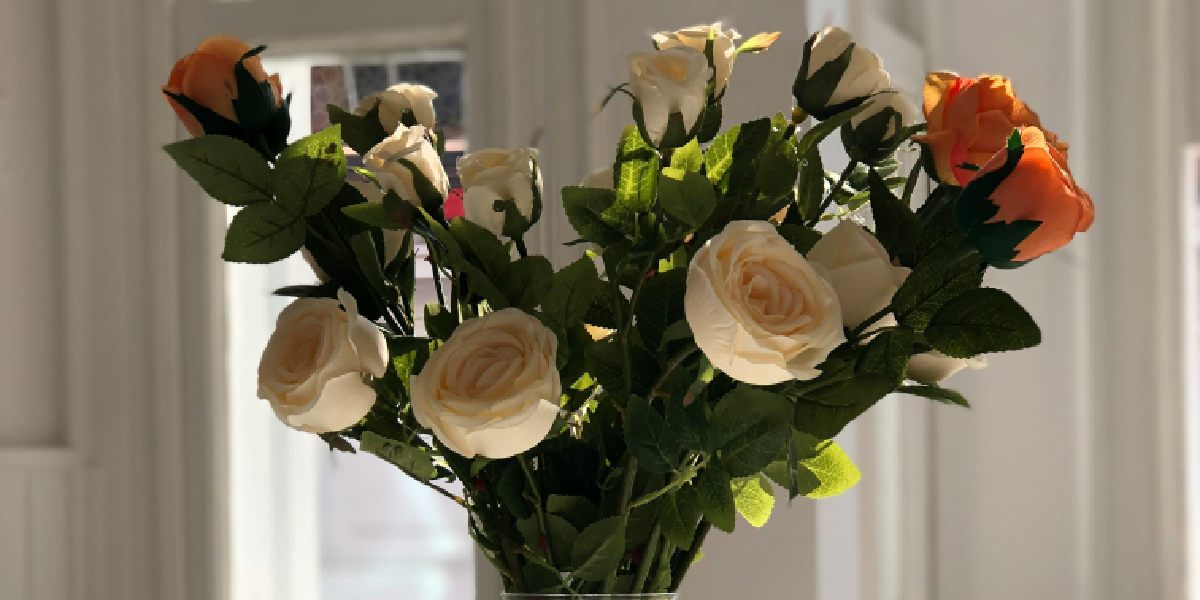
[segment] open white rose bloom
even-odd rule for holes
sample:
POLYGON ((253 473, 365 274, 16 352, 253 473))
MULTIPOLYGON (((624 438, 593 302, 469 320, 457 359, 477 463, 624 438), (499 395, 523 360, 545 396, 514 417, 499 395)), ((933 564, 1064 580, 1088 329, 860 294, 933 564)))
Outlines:
MULTIPOLYGON (((168 153, 214 198, 241 208, 230 224, 222 257, 234 262, 270 263, 303 251, 322 282, 277 290, 297 299, 281 313, 261 359, 258 392, 286 425, 320 435, 334 450, 374 454, 468 511, 468 530, 511 591, 563 595, 664 593, 677 590, 711 531, 764 525, 775 506, 775 487, 792 498, 833 496, 856 484, 861 474, 833 439, 856 417, 898 392, 965 407, 966 399, 940 383, 963 368, 983 366, 980 355, 1024 349, 1040 342, 1039 327, 1011 295, 982 284, 986 268, 1019 266, 1016 246, 1042 222, 997 218, 996 188, 1026 164, 1021 135, 999 139, 987 170, 962 186, 939 186, 917 197, 920 167, 903 166, 894 154, 925 127, 872 52, 835 27, 813 34, 781 81, 792 85, 795 104, 784 102, 775 114, 744 122, 723 122, 722 101, 731 95, 761 93, 738 88, 734 66, 769 48, 779 33, 761 32, 738 46, 738 34, 719 23, 660 32, 629 57, 629 80, 612 91, 608 111, 628 98, 629 118, 611 160, 574 186, 544 190, 541 170, 555 160, 527 147, 481 149, 458 160, 465 216, 446 218, 449 181, 429 88, 405 83, 367 97, 354 113, 332 108, 333 126, 275 152, 279 130, 245 126, 196 107, 191 130, 215 132, 167 146, 168 153), (557 265, 537 253, 554 234, 576 251, 576 259, 557 265), (564 216, 574 232, 546 229, 525 241, 546 208, 564 216), (416 260, 428 260, 433 291, 418 293, 416 260), (837 133, 849 157, 822 156, 822 141, 837 133), (363 168, 348 168, 346 147, 362 156, 363 168)), ((182 111, 199 104, 171 88, 167 95, 182 111)))

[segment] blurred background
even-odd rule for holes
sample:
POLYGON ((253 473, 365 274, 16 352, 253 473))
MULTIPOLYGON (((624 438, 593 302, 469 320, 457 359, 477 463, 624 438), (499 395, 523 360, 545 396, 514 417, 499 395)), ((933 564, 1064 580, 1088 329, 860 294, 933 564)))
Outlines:
MULTIPOLYGON (((681 599, 921 600, 1071 600, 1200 599, 1200 418, 1200 154, 1187 144, 1200 141, 1200 11, 1195 0, 637 0, 0 0, 0 218, 0 600, 491 600, 498 583, 476 559, 457 508, 369 456, 331 455, 316 438, 286 430, 254 392, 256 362, 283 302, 268 291, 313 278, 299 258, 267 267, 227 266, 218 259, 226 213, 173 167, 159 147, 183 134, 158 91, 175 60, 208 35, 223 33, 270 45, 265 63, 293 96, 293 137, 326 126, 325 104, 353 107, 363 95, 403 80, 431 85, 452 151, 538 143, 548 191, 611 162, 617 133, 630 117, 622 100, 596 114, 607 88, 625 80, 625 57, 657 30, 721 20, 745 34, 782 29, 784 36, 768 53, 738 60, 725 105, 726 125, 791 108, 790 89, 805 37, 822 25, 840 24, 883 57, 897 85, 919 103, 921 78, 931 68, 1006 74, 1047 125, 1071 143, 1072 169, 1097 202, 1097 225, 1066 249, 1016 272, 988 275, 1030 309, 1045 331, 1042 346, 1016 355, 994 355, 986 370, 959 374, 951 383, 975 403, 969 412, 908 397, 886 398, 839 439, 864 472, 863 484, 835 500, 783 502, 767 528, 713 536, 681 599)), ((551 201, 531 246, 559 262, 570 258, 566 217, 551 201)))

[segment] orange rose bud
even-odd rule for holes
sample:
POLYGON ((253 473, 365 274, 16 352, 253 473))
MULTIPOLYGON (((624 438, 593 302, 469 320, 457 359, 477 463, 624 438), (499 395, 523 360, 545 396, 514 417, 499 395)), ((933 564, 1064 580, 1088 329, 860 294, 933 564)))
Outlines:
MULTIPOLYGON (((971 169, 963 167, 964 163, 979 166, 1005 147, 1006 140, 1014 128, 1025 126, 1041 127, 1039 116, 1014 94, 1010 80, 1002 76, 983 75, 978 78, 965 78, 949 72, 932 72, 927 75, 924 90, 924 112, 927 123, 926 133, 913 138, 925 145, 932 157, 938 181, 952 185, 965 185, 974 174, 971 169)), ((1059 142, 1054 134, 1045 131, 1045 138, 1065 156, 1068 145, 1059 142)))
POLYGON ((259 128, 284 104, 278 76, 266 73, 257 54, 244 58, 252 49, 248 44, 229 36, 214 36, 205 40, 190 54, 180 59, 171 71, 168 82, 162 89, 168 101, 187 130, 194 136, 215 133, 231 134, 238 124, 259 128), (251 103, 234 103, 246 86, 239 86, 237 67, 239 62, 258 86, 262 99, 259 106, 247 106, 251 103), (251 124, 242 122, 248 111, 255 111, 255 119, 264 122, 251 124))
MULTIPOLYGON (((1089 194, 1077 185, 1068 167, 1065 154, 1053 143, 1053 138, 1037 127, 1027 126, 1019 128, 1020 142, 1024 147, 1014 165, 1012 150, 1001 150, 984 163, 963 192, 959 205, 960 225, 964 214, 978 210, 963 203, 975 201, 986 193, 991 205, 987 210, 994 213, 978 226, 968 230, 968 237, 986 242, 1003 239, 1002 235, 989 240, 987 231, 998 232, 1006 225, 1032 228, 1010 251, 1011 257, 988 257, 1005 259, 1013 266, 1029 261, 1065 246, 1077 233, 1086 231, 1094 221, 1094 206, 1089 194), (1007 170, 1007 174, 996 183, 994 178, 1007 170)), ((989 249, 981 248, 986 257, 989 249)))

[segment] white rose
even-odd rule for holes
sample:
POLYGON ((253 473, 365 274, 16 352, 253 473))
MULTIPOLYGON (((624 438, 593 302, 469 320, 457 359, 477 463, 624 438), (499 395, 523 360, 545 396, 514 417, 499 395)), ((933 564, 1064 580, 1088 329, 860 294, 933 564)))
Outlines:
POLYGON ((892 89, 887 89, 874 94, 865 101, 866 105, 863 109, 851 117, 849 124, 843 131, 842 139, 849 155, 856 160, 869 164, 875 164, 891 155, 901 141, 900 136, 903 128, 912 124, 916 119, 917 109, 900 91, 892 89))
POLYGON ((724 30, 721 21, 709 25, 697 25, 672 32, 664 31, 653 34, 652 39, 658 49, 663 50, 679 47, 688 47, 703 53, 706 49, 710 30, 713 35, 713 78, 715 94, 720 97, 727 84, 737 55, 736 41, 741 37, 734 29, 724 30))
POLYGON ((630 82, 631 92, 641 106, 644 125, 652 143, 656 145, 660 144, 665 133, 671 115, 677 113, 681 115, 684 130, 690 131, 707 103, 707 85, 711 69, 704 54, 689 47, 676 47, 659 51, 636 53, 629 56, 630 82))
POLYGON ((584 177, 579 183, 579 187, 583 187, 603 189, 613 189, 614 172, 612 166, 591 173, 584 177))
POLYGON ((562 389, 556 363, 557 341, 555 335, 534 317, 517 309, 509 307, 463 323, 431 357, 419 374, 411 376, 412 411, 419 423, 430 429, 447 448, 467 458, 479 455, 494 459, 511 457, 535 446, 545 438, 557 417, 562 389))
POLYGON ((986 367, 986 360, 979 358, 973 358, 967 359, 950 357, 936 350, 927 352, 910 357, 907 368, 907 378, 928 385, 936 384, 965 368, 980 369, 986 367))
POLYGON ((862 123, 870 118, 882 113, 887 113, 889 118, 880 138, 892 138, 898 131, 895 115, 899 115, 899 127, 905 127, 913 123, 918 113, 914 104, 898 90, 888 89, 874 94, 868 98, 868 106, 851 117, 850 122, 851 128, 857 130, 862 123))
POLYGON ((376 326, 358 314, 355 299, 344 291, 339 291, 338 300, 323 298, 298 298, 282 311, 262 357, 258 372, 258 395, 269 402, 277 415, 285 424, 302 431, 320 433, 342 430, 355 424, 369 412, 376 399, 375 390, 364 382, 364 376, 382 377, 386 370, 388 355, 384 336, 376 326))
POLYGON ((532 219, 534 207, 534 193, 541 194, 542 182, 540 170, 535 170, 536 149, 523 148, 501 149, 495 148, 476 151, 461 157, 457 164, 458 172, 464 191, 463 203, 466 218, 498 235, 502 235, 505 219, 505 212, 495 210, 496 200, 512 200, 519 213, 527 219, 532 219))
POLYGON ((438 95, 435 91, 424 85, 409 83, 401 83, 392 86, 381 92, 375 92, 364 97, 353 112, 359 116, 365 115, 378 101, 379 105, 378 115, 381 126, 388 132, 393 132, 400 123, 405 111, 412 111, 416 123, 430 129, 436 127, 436 118, 433 101, 438 95))
MULTIPOLYGON (((833 92, 823 106, 801 106, 809 112, 819 112, 823 109, 866 97, 890 85, 890 75, 883 67, 881 60, 875 53, 863 46, 855 44, 851 52, 850 61, 841 75, 833 92)), ((840 28, 831 26, 823 29, 812 36, 807 43, 811 47, 807 69, 805 75, 806 83, 825 64, 838 58, 854 41, 850 34, 840 28)))
POLYGON ((768 223, 761 221, 733 221, 696 253, 689 267, 685 297, 685 313, 697 344, 712 364, 736 380, 758 385, 770 385, 793 379, 806 380, 820 375, 817 369, 833 349, 845 340, 840 309, 833 286, 768 223))
POLYGON ((822 265, 837 294, 844 325, 852 329, 889 304, 894 293, 905 280, 911 269, 892 265, 887 252, 873 235, 854 222, 847 220, 841 222, 819 240, 806 255, 809 261, 822 265))
POLYGON ((399 125, 392 134, 370 150, 363 158, 364 167, 373 173, 386 190, 392 190, 404 200, 416 206, 421 206, 421 200, 416 188, 413 175, 408 166, 401 163, 396 159, 404 159, 413 164, 429 181, 444 201, 449 189, 449 181, 439 156, 427 137, 427 129, 420 125, 409 127, 399 125))

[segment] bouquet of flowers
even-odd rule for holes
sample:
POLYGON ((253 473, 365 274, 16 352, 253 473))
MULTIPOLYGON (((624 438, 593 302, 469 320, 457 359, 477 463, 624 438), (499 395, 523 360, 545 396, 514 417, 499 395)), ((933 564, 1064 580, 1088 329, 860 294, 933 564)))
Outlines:
POLYGON ((838 28, 826 28, 807 39, 793 88, 795 103, 777 114, 730 126, 722 123, 722 104, 738 57, 767 50, 779 33, 762 33, 745 40, 719 23, 654 34, 652 48, 629 57, 629 81, 611 92, 632 99, 631 124, 623 130, 612 166, 550 196, 543 191, 538 153, 530 148, 479 150, 460 158, 461 206, 453 209, 431 89, 406 83, 370 96, 353 112, 330 105, 331 127, 288 145, 288 103, 277 77, 264 72, 257 49, 231 38, 211 38, 177 63, 163 92, 193 138, 168 145, 165 150, 212 198, 241 208, 227 228, 224 260, 266 264, 303 251, 321 282, 277 290, 295 299, 281 314, 260 362, 258 392, 287 426, 319 435, 336 451, 373 453, 466 509, 468 531, 513 592, 573 594, 663 592, 678 588, 712 527, 732 532, 739 516, 755 528, 768 521, 778 488, 790 498, 832 496, 857 483, 860 473, 832 438, 876 402, 897 391, 966 407, 966 399, 938 382, 984 355, 1038 345, 1041 333, 1030 315, 1006 292, 982 285, 986 268, 1013 269, 1065 245, 1094 219, 1091 199, 1071 178, 1066 148, 1001 77, 929 73, 924 94, 924 120, 891 82, 878 57, 838 28), (548 201, 561 203, 576 232, 579 259, 558 269, 522 243, 548 201), (426 245, 438 300, 414 306, 416 240, 426 245), (827 172, 818 143, 837 132, 850 160, 840 173, 827 172), (919 147, 920 161, 903 173, 896 152, 919 147), (936 185, 924 201, 913 201, 922 169, 936 185), (361 154, 363 167, 347 168, 349 151, 361 154))

